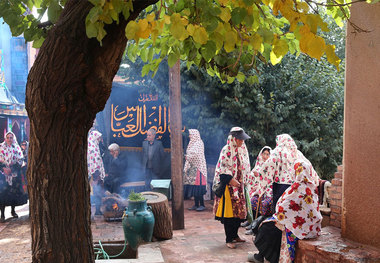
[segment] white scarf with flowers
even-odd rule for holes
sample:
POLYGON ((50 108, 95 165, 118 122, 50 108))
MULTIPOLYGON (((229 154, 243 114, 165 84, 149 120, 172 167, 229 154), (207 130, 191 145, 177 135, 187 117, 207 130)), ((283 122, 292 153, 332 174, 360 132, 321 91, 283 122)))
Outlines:
MULTIPOLYGON (((248 191, 251 199, 256 194, 256 190, 258 189, 260 180, 261 181, 265 179, 263 177, 259 175, 259 172, 264 163, 262 156, 264 149, 269 149, 270 153, 272 151, 271 147, 267 146, 264 146, 259 153, 257 157, 256 162, 254 167, 249 175, 248 175, 246 184, 248 188, 248 191)), ((269 197, 273 196, 272 195, 272 189, 268 187, 266 195, 269 197)))
POLYGON ((103 180, 105 176, 105 172, 103 162, 100 151, 99 145, 101 138, 102 134, 98 131, 94 129, 91 129, 88 136, 87 160, 88 170, 88 175, 91 176, 97 169, 100 173, 99 177, 103 180))
MULTIPOLYGON (((221 151, 218 162, 216 166, 214 179, 213 184, 215 185, 220 182, 220 174, 225 174, 230 175, 237 180, 238 165, 237 164, 238 157, 240 162, 241 178, 239 181, 242 192, 244 192, 244 185, 250 172, 250 165, 248 152, 244 141, 241 147, 237 147, 235 139, 232 135, 228 135, 227 144, 226 144, 221 151)), ((239 188, 231 186, 233 190, 233 196, 230 197, 234 199, 239 199, 239 188)))
POLYGON ((294 181, 294 162, 297 158, 297 147, 293 139, 287 134, 283 134, 276 137, 276 148, 272 151, 270 157, 263 165, 259 171, 259 178, 263 180, 259 180, 259 186, 256 192, 256 194, 262 195, 263 194, 272 190, 268 189, 272 187, 273 182, 281 184, 292 184, 294 181))
MULTIPOLYGON (((13 165, 17 163, 21 166, 23 161, 23 156, 22 151, 19 145, 18 145, 16 137, 14 133, 10 132, 8 132, 5 136, 9 134, 13 134, 13 143, 9 146, 5 141, 0 144, 0 162, 9 168, 13 165)), ((12 178, 17 177, 17 173, 13 172, 11 174, 7 175, 4 174, 6 180, 9 185, 12 186, 12 178)))
POLYGON ((207 177, 207 169, 205 157, 204 152, 204 144, 202 140, 201 139, 199 131, 195 129, 189 129, 189 133, 191 136, 191 138, 186 151, 186 160, 184 168, 184 172, 187 172, 191 166, 193 166, 197 168, 202 174, 206 179, 207 177))
POLYGON ((278 201, 276 207, 276 212, 274 216, 278 222, 285 226, 288 229, 299 239, 310 238, 314 238, 320 235, 322 216, 319 210, 319 206, 317 190, 319 178, 317 174, 309 162, 302 159, 298 159, 294 166, 296 178, 294 183, 284 193, 278 201))

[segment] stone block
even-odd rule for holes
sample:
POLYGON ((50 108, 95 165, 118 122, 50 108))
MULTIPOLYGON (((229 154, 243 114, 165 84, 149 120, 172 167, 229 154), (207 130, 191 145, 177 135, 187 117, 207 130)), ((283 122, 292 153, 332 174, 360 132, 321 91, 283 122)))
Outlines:
POLYGON ((330 205, 331 213, 340 214, 342 213, 342 211, 341 207, 333 205, 330 205))
POLYGON ((332 192, 330 196, 330 200, 335 200, 333 199, 340 200, 342 199, 342 194, 339 192, 332 192))

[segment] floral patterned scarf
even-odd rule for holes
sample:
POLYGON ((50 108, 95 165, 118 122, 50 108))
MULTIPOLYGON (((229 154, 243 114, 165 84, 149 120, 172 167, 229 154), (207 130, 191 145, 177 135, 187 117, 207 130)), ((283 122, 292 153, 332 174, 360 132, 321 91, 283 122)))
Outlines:
POLYGON ((87 160, 88 170, 88 175, 90 176, 94 174, 97 169, 100 173, 99 177, 103 180, 105 176, 105 172, 103 162, 100 151, 99 145, 101 138, 102 134, 100 132, 95 129, 91 129, 88 136, 87 160))
POLYGON ((184 172, 187 172, 191 166, 195 166, 202 174, 206 179, 207 177, 207 169, 205 157, 204 152, 204 144, 202 140, 201 139, 199 131, 195 129, 189 129, 189 133, 191 136, 186 152, 186 161, 184 167, 184 172))
POLYGON ((294 162, 297 158, 297 147, 293 139, 287 134, 283 134, 276 137, 276 148, 272 151, 270 157, 263 165, 259 171, 259 175, 262 180, 259 180, 259 187, 257 191, 257 194, 261 195, 268 192, 274 182, 281 184, 292 184, 294 181, 294 162))
MULTIPOLYGON (((230 175, 236 179, 238 166, 237 161, 238 157, 240 162, 240 167, 242 175, 240 182, 240 186, 243 193, 244 191, 244 181, 245 183, 250 172, 250 165, 248 152, 244 141, 241 147, 237 147, 235 138, 231 135, 229 135, 227 140, 227 144, 222 148, 216 167, 215 171, 215 175, 213 183, 215 185, 219 183, 220 179, 219 174, 225 174, 230 175)), ((239 199, 238 187, 232 187, 233 191, 233 196, 230 198, 239 199)))
POLYGON ((285 228, 289 230, 299 239, 309 238, 313 238, 319 235, 321 230, 321 226, 322 216, 319 210, 318 196, 317 191, 319 177, 309 162, 299 158, 295 163, 294 167, 296 176, 295 181, 290 188, 287 189, 278 201, 276 207, 276 212, 274 216, 278 222, 285 226, 285 228))
MULTIPOLYGON (((17 142, 16 135, 12 132, 7 132, 4 137, 4 140, 8 134, 12 134, 13 136, 13 142, 10 146, 5 141, 0 144, 0 162, 4 164, 5 166, 9 168, 13 165, 17 163, 17 164, 22 165, 23 160, 23 156, 22 151, 20 147, 17 142)), ((7 175, 4 174, 7 182, 10 185, 12 185, 12 179, 17 176, 17 173, 12 172, 11 174, 7 175)))
MULTIPOLYGON (((251 198, 255 195, 259 184, 259 180, 263 180, 263 179, 262 175, 260 178, 259 173, 260 169, 264 163, 264 161, 262 155, 264 149, 269 149, 270 153, 272 151, 271 147, 267 146, 264 146, 259 153, 257 157, 255 165, 248 177, 246 184, 248 187, 248 189, 250 197, 251 198)), ((270 197, 271 195, 271 188, 267 188, 270 190, 270 197)))

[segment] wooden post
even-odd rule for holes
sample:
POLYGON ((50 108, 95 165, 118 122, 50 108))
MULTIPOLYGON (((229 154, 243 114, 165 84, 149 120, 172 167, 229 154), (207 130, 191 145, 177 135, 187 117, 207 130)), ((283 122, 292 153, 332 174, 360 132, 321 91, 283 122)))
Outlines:
POLYGON ((172 209, 173 229, 176 230, 184 229, 184 213, 183 190, 182 172, 183 170, 183 157, 182 134, 181 94, 180 77, 180 65, 179 61, 171 68, 169 68, 169 80, 170 124, 171 153, 171 173, 173 190, 172 209))

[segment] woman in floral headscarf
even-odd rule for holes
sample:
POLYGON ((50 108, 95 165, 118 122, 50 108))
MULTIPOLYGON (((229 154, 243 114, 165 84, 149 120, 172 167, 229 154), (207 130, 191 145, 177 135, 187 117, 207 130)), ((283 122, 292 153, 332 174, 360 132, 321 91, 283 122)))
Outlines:
POLYGON ((268 146, 264 146, 259 153, 254 167, 251 172, 248 179, 249 191, 250 198, 253 214, 255 217, 255 214, 260 214, 260 217, 256 218, 256 222, 246 229, 248 230, 246 233, 247 235, 252 234, 256 234, 252 230, 252 225, 255 229, 261 223, 264 218, 273 214, 272 205, 272 188, 269 186, 260 199, 258 193, 259 183, 262 181, 267 179, 259 174, 259 172, 264 163, 270 158, 270 152, 273 150, 268 146), (259 211, 256 210, 259 209, 259 211))
POLYGON ((244 140, 251 138, 246 134, 242 128, 238 127, 233 127, 231 130, 226 144, 221 151, 217 165, 216 164, 215 175, 213 185, 213 190, 218 184, 224 190, 221 198, 215 197, 214 208, 215 219, 220 221, 224 226, 226 237, 226 245, 230 248, 236 248, 236 245, 232 242, 246 242, 238 236, 238 230, 240 223, 246 219, 247 215, 247 211, 244 190, 244 183, 250 172, 250 165, 248 153, 244 140))
POLYGON ((259 233, 255 240, 255 244, 260 253, 248 256, 249 262, 263 262, 264 258, 271 262, 289 263, 294 261, 295 255, 295 246, 298 239, 313 238, 317 237, 320 233, 321 227, 322 216, 319 210, 319 206, 317 190, 319 178, 309 161, 306 159, 298 159, 295 163, 294 167, 295 173, 295 181, 290 188, 286 190, 277 203, 276 212, 272 219, 264 222, 260 228, 259 233))
POLYGON ((5 221, 5 216, 4 214, 5 206, 11 206, 11 213, 14 218, 17 218, 18 216, 15 211, 15 206, 23 205, 27 203, 27 194, 23 190, 22 186, 21 173, 21 166, 23 162, 23 155, 20 147, 17 142, 15 134, 11 132, 7 132, 5 136, 5 141, 0 144, 0 208, 1 214, 0 221, 3 222, 5 221))
POLYGON ((88 168, 88 175, 90 179, 91 197, 95 204, 96 210, 94 215, 100 215, 102 214, 100 210, 101 204, 101 199, 103 196, 104 188, 103 190, 103 185, 105 174, 104 166, 102 157, 100 151, 99 144, 102 138, 102 134, 93 127, 90 130, 88 134, 87 162, 88 168))
POLYGON ((194 206, 190 207, 189 210, 201 211, 205 210, 203 196, 206 192, 206 188, 207 172, 206 162, 204 152, 204 144, 201 139, 199 131, 195 129, 189 129, 189 135, 190 141, 187 148, 186 153, 186 160, 184 168, 184 184, 186 188, 190 193, 190 194, 186 196, 194 196, 194 200, 195 202, 194 206))
POLYGON ((259 178, 263 178, 263 180, 259 180, 259 185, 258 189, 256 193, 262 196, 266 192, 273 191, 273 206, 274 208, 278 199, 282 194, 294 181, 294 163, 298 155, 297 150, 297 146, 291 136, 287 134, 281 134, 276 137, 276 147, 271 153, 270 157, 261 168, 259 171, 259 178))

